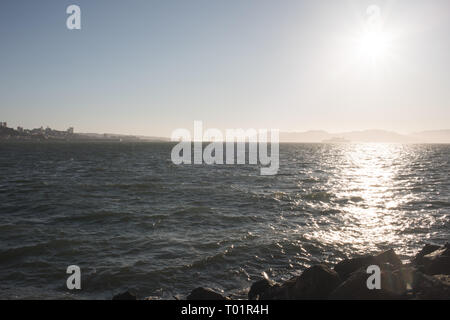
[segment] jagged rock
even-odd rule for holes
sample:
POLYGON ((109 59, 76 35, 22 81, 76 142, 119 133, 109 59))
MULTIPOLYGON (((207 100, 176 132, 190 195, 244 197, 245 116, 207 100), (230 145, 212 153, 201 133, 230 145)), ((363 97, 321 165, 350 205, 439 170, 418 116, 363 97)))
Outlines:
POLYGON ((400 267, 402 266, 402 262, 393 249, 390 249, 374 257, 379 265, 385 264, 389 264, 393 266, 395 269, 400 267))
POLYGON ((258 295, 258 300, 289 300, 291 290, 295 283, 297 277, 294 277, 287 281, 286 281, 281 285, 266 279, 259 281, 252 285, 252 287, 249 292, 249 297, 255 298, 256 295, 258 295))
POLYGON ((305 270, 300 276, 296 278, 295 284, 291 288, 289 294, 291 299, 301 300, 302 299, 327 299, 331 292, 341 284, 341 279, 337 272, 324 265, 316 265, 305 270))
POLYGON ((450 286, 450 275, 434 275, 433 277, 439 280, 445 284, 449 286, 450 286))
POLYGON ((376 262, 373 256, 366 256, 362 257, 359 257, 350 259, 346 259, 338 263, 334 268, 335 271, 340 275, 341 279, 345 280, 348 279, 351 274, 356 271, 364 267, 371 265, 376 264, 376 262))
POLYGON ((326 299, 329 295, 341 282, 339 275, 333 270, 324 265, 316 265, 305 270, 300 276, 294 277, 280 285, 272 282, 262 280, 255 283, 249 293, 253 298, 258 291, 259 295, 259 300, 295 300, 318 299, 326 299), (259 289, 262 289, 259 293, 259 289))
POLYGON ((418 272, 415 277, 413 286, 414 290, 414 295, 416 299, 427 300, 450 300, 450 275, 437 275, 431 276, 418 272))
POLYGON ((362 268, 366 268, 371 265, 377 265, 379 266, 389 264, 395 269, 401 267, 402 263, 396 254, 393 249, 391 249, 375 256, 370 255, 351 259, 346 259, 338 263, 333 269, 338 273, 342 280, 348 279, 351 274, 356 271, 362 268))
POLYGON ((429 275, 437 275, 441 274, 450 275, 450 244, 447 243, 446 245, 439 249, 434 251, 431 253, 423 256, 422 260, 422 264, 424 268, 424 272, 429 275))
POLYGON ((248 299, 251 300, 255 300, 259 299, 262 295, 271 289, 275 286, 276 286, 276 283, 269 279, 264 278, 264 279, 258 281, 252 284, 252 285, 248 293, 248 299))
POLYGON ((189 300, 227 300, 229 299, 225 297, 209 288, 204 288, 200 287, 195 289, 188 295, 186 299, 189 300))
POLYGON ((440 246, 430 244, 426 244, 422 250, 411 260, 412 263, 419 266, 423 265, 423 257, 441 248, 440 246))
POLYGON ((397 283, 400 283, 402 288, 406 288, 409 292, 412 288, 416 274, 419 271, 415 268, 410 266, 405 266, 401 268, 394 271, 393 270, 394 279, 396 279, 397 283))
POLYGON ((291 290, 295 283, 295 281, 297 277, 294 277, 287 281, 282 284, 283 285, 276 284, 261 294, 259 300, 286 300, 290 299, 290 294, 291 290))
POLYGON ((396 273, 389 270, 381 270, 381 289, 376 289, 370 290, 367 286, 367 280, 371 275, 367 273, 365 268, 362 268, 351 274, 351 276, 332 292, 329 298, 333 300, 396 300, 405 298, 407 290, 407 285, 400 271, 396 273))
POLYGON ((136 294, 128 290, 120 294, 113 296, 112 300, 137 300, 137 298, 136 294))

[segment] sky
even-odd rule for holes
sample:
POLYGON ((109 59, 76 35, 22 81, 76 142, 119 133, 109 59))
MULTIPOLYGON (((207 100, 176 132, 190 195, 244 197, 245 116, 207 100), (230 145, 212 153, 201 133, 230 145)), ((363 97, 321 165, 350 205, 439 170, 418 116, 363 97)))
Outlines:
POLYGON ((332 132, 372 129, 392 130, 402 133, 450 128, 450 1, 446 0, 370 0, 282 0, 167 0, 163 1, 141 0, 120 1, 106 0, 65 1, 3 0, 0 4, 0 121, 7 121, 9 127, 22 126, 29 129, 46 125, 59 130, 74 126, 76 132, 116 133, 159 136, 169 136, 177 128, 192 128, 194 120, 202 120, 206 128, 274 128, 286 131, 326 130, 332 132), (66 26, 66 8, 73 3, 81 8, 81 30, 69 30, 66 26), (372 32, 374 12, 367 9, 374 6, 379 9, 376 32, 372 32))

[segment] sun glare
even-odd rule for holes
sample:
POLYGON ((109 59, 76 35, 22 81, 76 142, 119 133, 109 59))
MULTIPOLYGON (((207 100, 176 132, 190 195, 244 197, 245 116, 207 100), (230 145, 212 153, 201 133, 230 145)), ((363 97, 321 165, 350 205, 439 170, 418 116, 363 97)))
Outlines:
POLYGON ((393 36, 385 27, 385 22, 382 16, 380 8, 376 6, 370 6, 367 10, 367 19, 360 33, 355 37, 356 47, 356 52, 359 58, 359 60, 368 62, 375 66, 387 58, 392 55, 391 49, 393 40, 393 36))
POLYGON ((389 36, 385 32, 379 31, 365 31, 360 37, 358 44, 359 53, 362 57, 366 57, 375 62, 387 56, 389 48, 389 36))

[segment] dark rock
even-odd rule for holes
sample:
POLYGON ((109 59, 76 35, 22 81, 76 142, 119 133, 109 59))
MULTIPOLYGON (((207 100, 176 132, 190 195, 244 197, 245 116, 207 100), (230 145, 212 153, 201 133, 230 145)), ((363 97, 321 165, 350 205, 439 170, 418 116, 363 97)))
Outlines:
POLYGON ((228 300, 227 298, 209 288, 204 288, 200 287, 195 289, 188 295, 186 299, 189 300, 228 300))
POLYGON ((137 298, 136 294, 128 290, 120 294, 113 296, 112 300, 137 300, 137 298))
POLYGON ((427 300, 450 300, 450 275, 439 275, 431 276, 418 272, 415 277, 413 287, 414 295, 416 299, 427 300))
POLYGON ((441 274, 450 275, 450 244, 446 244, 445 246, 426 255, 422 259, 422 264, 424 268, 424 272, 429 275, 437 275, 441 274))
POLYGON ((439 280, 445 284, 449 286, 450 286, 450 275, 434 275, 433 277, 439 280))
POLYGON ((292 289, 293 285, 294 287, 296 277, 294 277, 287 281, 282 284, 283 285, 276 284, 267 290, 260 296, 259 300, 288 300, 290 297, 290 293, 292 289))
POLYGON ((394 271, 393 272, 394 280, 395 278, 398 284, 397 287, 401 286, 402 290, 405 289, 409 292, 412 288, 417 271, 418 272, 416 268, 409 266, 405 266, 401 268, 394 271))
POLYGON ((277 285, 273 281, 264 278, 264 279, 258 281, 252 284, 252 285, 248 293, 248 299, 251 300, 255 300, 259 299, 262 295, 277 285))
POLYGON ((390 249, 376 256, 375 257, 375 261, 376 259, 378 265, 387 264, 391 264, 394 268, 398 268, 402 266, 402 262, 393 249, 390 249))
POLYGON ((349 278, 352 273, 362 268, 372 265, 376 264, 376 259, 372 256, 365 256, 363 257, 359 257, 351 259, 346 259, 338 263, 334 268, 334 270, 338 273, 342 280, 345 280, 349 278))
POLYGON ((396 300, 405 298, 407 290, 407 285, 400 271, 396 273, 389 270, 381 270, 381 289, 376 289, 370 290, 367 286, 367 280, 371 275, 367 273, 365 268, 362 268, 355 272, 344 282, 332 292, 329 298, 333 300, 396 300))
POLYGON ((394 269, 401 267, 402 263, 394 251, 391 249, 375 256, 370 255, 351 259, 346 259, 338 263, 333 269, 338 273, 342 280, 348 279, 352 273, 362 268, 366 268, 371 265, 376 265, 380 266, 389 264, 394 269))
POLYGON ((295 284, 296 278, 298 277, 294 277, 287 281, 285 281, 282 285, 269 281, 265 281, 261 280, 253 285, 249 292, 249 298, 251 295, 254 299, 256 293, 259 297, 258 301, 259 300, 285 300, 289 299, 291 290, 295 284))
POLYGON ((423 248, 411 261, 414 264, 419 266, 423 265, 423 257, 441 248, 440 246, 430 244, 426 244, 423 248))
POLYGON ((324 265, 316 265, 305 270, 300 276, 294 277, 280 285, 261 281, 257 287, 261 286, 265 290, 259 295, 259 300, 296 300, 319 299, 326 299, 329 295, 341 282, 339 275, 333 270, 324 265))
POLYGON ((341 284, 341 279, 337 272, 324 265, 316 265, 305 270, 300 276, 296 278, 294 285, 290 288, 289 293, 290 299, 302 300, 303 299, 327 299, 331 292, 341 284))

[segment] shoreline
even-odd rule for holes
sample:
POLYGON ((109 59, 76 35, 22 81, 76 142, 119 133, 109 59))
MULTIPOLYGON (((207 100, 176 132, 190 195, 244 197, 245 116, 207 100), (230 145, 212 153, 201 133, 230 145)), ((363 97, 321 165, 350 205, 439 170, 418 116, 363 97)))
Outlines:
MULTIPOLYGON (((396 300, 450 300, 450 242, 442 246, 428 244, 407 263, 403 263, 392 248, 376 255, 367 255, 345 259, 334 265, 317 264, 304 270, 301 274, 281 283, 276 282, 266 277, 254 282, 248 290, 247 299, 240 300, 396 300), (379 267, 379 288, 368 288, 368 282, 377 284, 374 277, 375 273, 373 266, 379 267)), ((217 301, 228 300, 237 300, 230 295, 222 294, 210 288, 199 287, 194 289, 184 299, 180 299, 174 296, 175 300, 213 300, 217 301)), ((132 290, 128 290, 113 297, 112 300, 140 300, 136 295, 132 290)), ((153 300, 151 296, 141 300, 153 300)))

